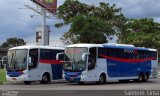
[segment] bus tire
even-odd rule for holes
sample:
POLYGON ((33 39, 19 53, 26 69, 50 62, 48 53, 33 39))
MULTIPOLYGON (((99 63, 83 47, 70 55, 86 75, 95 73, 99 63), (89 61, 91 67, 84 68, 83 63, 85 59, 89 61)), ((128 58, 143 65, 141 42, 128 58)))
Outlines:
POLYGON ((42 80, 39 82, 42 84, 48 84, 50 81, 50 77, 49 73, 45 73, 42 77, 42 80))
POLYGON ((29 85, 31 84, 31 81, 24 81, 24 84, 29 85))
POLYGON ((147 82, 149 78, 149 73, 146 73, 144 76, 144 80, 142 81, 147 82))
POLYGON ((138 77, 138 82, 143 82, 144 78, 144 74, 142 73, 140 73, 138 77))
POLYGON ((106 82, 106 75, 103 73, 102 73, 99 78, 98 84, 105 84, 106 82))

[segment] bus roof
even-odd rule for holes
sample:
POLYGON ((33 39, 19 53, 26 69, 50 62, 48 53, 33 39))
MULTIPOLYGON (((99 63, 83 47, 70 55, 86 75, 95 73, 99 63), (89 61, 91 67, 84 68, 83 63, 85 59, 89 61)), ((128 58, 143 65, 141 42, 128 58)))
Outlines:
POLYGON ((73 44, 66 46, 69 47, 103 47, 103 45, 101 44, 92 44, 83 43, 79 44, 73 44))
POLYGON ((158 50, 149 48, 141 47, 135 47, 134 45, 124 44, 108 43, 102 44, 86 44, 88 43, 84 44, 83 43, 81 44, 73 44, 66 47, 89 47, 87 48, 94 47, 101 47, 114 48, 128 49, 137 50, 141 50, 152 51, 156 51, 158 50))
POLYGON ((31 49, 35 48, 48 49, 57 49, 64 50, 64 48, 62 47, 57 47, 45 46, 18 46, 16 47, 11 48, 8 50, 19 49, 31 49))
POLYGON ((109 48, 116 48, 127 49, 136 50, 140 50, 153 51, 158 51, 155 49, 142 47, 135 47, 134 45, 122 44, 105 44, 102 46, 109 48))

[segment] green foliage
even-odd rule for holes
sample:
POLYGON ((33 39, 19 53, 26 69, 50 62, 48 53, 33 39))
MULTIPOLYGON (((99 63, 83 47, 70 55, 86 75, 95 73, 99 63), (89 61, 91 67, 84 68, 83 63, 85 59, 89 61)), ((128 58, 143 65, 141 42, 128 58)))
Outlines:
POLYGON ((114 29, 113 31, 112 26, 109 25, 105 22, 104 21, 97 18, 91 17, 78 16, 73 19, 73 22, 69 31, 70 32, 65 33, 64 35, 66 38, 69 37, 73 39, 71 41, 74 43, 103 43, 107 42, 106 36, 107 36, 114 33, 114 29))
POLYGON ((119 38, 119 42, 122 43, 128 44, 132 44, 136 46, 138 46, 152 48, 158 49, 160 51, 160 24, 153 21, 153 19, 141 18, 143 19, 132 19, 128 20, 127 24, 126 22, 126 27, 125 31, 122 32, 119 38))
POLYGON ((116 31, 112 29, 114 29, 114 27, 118 28, 118 30, 122 31, 123 29, 124 23, 126 20, 121 12, 121 8, 115 8, 115 4, 111 6, 107 3, 100 2, 99 6, 88 5, 84 3, 82 3, 77 0, 66 0, 65 3, 58 8, 57 13, 58 17, 64 20, 64 22, 59 23, 54 26, 59 27, 61 27, 66 24, 71 24, 71 28, 68 33, 67 31, 64 35, 64 38, 74 43, 105 43, 107 42, 106 38, 111 35, 115 34, 116 31), (92 40, 89 39, 93 38, 92 39, 92 40))
POLYGON ((159 31, 152 33, 147 33, 146 35, 146 33, 142 31, 143 32, 131 32, 127 34, 129 35, 125 38, 125 42, 124 40, 123 43, 132 44, 134 44, 136 46, 147 47, 156 48, 156 49, 160 47, 160 37, 159 39, 160 35, 159 36, 160 32, 160 31, 159 31))
POLYGON ((2 43, 1 48, 7 48, 7 49, 12 47, 17 46, 25 45, 26 44, 24 40, 20 38, 9 38, 5 41, 7 42, 2 43))
POLYGON ((128 29, 131 29, 129 30, 133 32, 140 32, 151 33, 155 32, 160 29, 159 24, 154 22, 153 19, 149 18, 150 19, 146 18, 141 18, 143 19, 132 19, 128 20, 127 24, 127 31, 129 31, 128 29))
POLYGON ((6 81, 6 74, 4 69, 0 69, 0 84, 1 84, 6 81))

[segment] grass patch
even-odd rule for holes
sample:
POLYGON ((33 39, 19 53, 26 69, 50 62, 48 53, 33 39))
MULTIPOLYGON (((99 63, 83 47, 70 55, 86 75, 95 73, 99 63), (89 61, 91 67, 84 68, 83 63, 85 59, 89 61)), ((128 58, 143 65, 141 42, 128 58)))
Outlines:
POLYGON ((4 83, 3 82, 7 81, 6 80, 6 73, 4 69, 0 69, 0 85, 4 83))

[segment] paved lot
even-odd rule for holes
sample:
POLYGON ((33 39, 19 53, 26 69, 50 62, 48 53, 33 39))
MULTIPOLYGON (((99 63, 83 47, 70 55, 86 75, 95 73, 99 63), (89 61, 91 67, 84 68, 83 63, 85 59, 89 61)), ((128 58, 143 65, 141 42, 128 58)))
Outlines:
POLYGON ((98 85, 95 83, 89 83, 84 85, 80 85, 76 83, 69 83, 62 80, 58 81, 54 81, 50 84, 41 84, 37 82, 33 83, 30 85, 24 85, 24 84, 19 82, 13 83, 7 82, 3 85, 0 85, 0 96, 156 96, 160 96, 160 78, 156 79, 152 79, 147 82, 138 83, 136 82, 131 81, 127 83, 121 83, 116 81, 114 82, 108 82, 107 84, 103 85, 98 85), (129 94, 130 90, 135 90, 134 92, 130 91, 132 95, 129 94), (152 93, 151 95, 147 93, 148 91, 152 93), (146 91, 143 91, 144 89, 146 91), (159 90, 157 91, 154 90, 159 90), (129 93, 128 91, 129 89, 129 93), (142 91, 140 91, 141 89, 142 91), (113 90, 115 91, 112 91, 113 90), (8 95, 9 94, 11 95, 8 95))
POLYGON ((25 85, 22 83, 8 83, 8 82, 3 85, 0 85, 0 90, 160 90, 160 78, 156 79, 151 79, 147 82, 142 82, 140 83, 131 81, 127 83, 121 83, 116 81, 114 82, 108 82, 107 84, 103 85, 98 85, 95 83, 89 83, 84 85, 80 85, 76 83, 69 83, 62 80, 58 81, 54 81, 50 84, 41 84, 37 82, 33 83, 30 85, 25 85))

